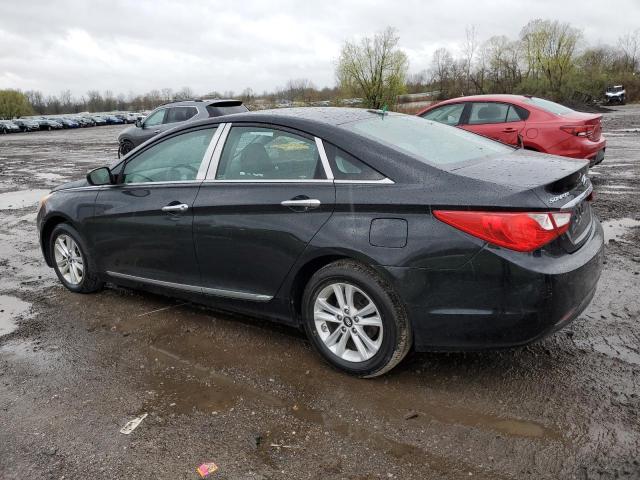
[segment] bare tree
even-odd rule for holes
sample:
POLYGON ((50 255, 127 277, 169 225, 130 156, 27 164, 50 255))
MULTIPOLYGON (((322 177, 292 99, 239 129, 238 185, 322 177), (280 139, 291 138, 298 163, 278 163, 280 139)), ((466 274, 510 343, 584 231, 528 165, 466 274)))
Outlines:
POLYGON ((440 92, 440 97, 448 97, 449 85, 451 78, 454 61, 453 57, 447 48, 438 48, 433 54, 431 65, 432 81, 437 85, 440 92))
POLYGON ((365 37, 359 42, 347 42, 343 45, 336 69, 336 75, 342 90, 363 98, 365 106, 378 109, 384 106, 392 107, 396 104, 398 95, 403 93, 405 80, 408 68, 408 59, 405 53, 397 47, 399 39, 395 29, 389 27, 385 30, 377 34, 373 38, 365 37))
POLYGON ((463 46, 464 58, 465 87, 468 94, 471 84, 471 71, 478 44, 477 35, 477 29, 475 25, 465 27, 465 41, 463 46))
POLYGON ((634 31, 621 36, 618 42, 618 46, 622 53, 623 68, 629 72, 636 72, 640 66, 640 28, 634 31))

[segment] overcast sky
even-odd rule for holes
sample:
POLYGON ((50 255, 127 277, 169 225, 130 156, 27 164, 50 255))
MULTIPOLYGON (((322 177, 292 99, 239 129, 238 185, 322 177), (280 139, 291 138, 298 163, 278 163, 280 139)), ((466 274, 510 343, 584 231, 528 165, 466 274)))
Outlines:
POLYGON ((521 28, 531 19, 538 18, 566 21, 583 30, 585 38, 590 44, 607 43, 615 45, 619 36, 640 27, 640 0, 405 0, 345 0, 341 1, 289 0, 187 1, 103 0, 0 0, 0 88, 36 89, 48 94, 56 94, 67 88, 78 97, 90 89, 111 90, 116 93, 143 93, 152 89, 190 87, 197 93, 232 90, 238 93, 248 86, 260 93, 285 84, 288 79, 309 78, 319 87, 335 85, 334 67, 342 41, 376 33, 390 24, 398 29, 401 46, 410 57, 410 72, 418 72, 429 67, 432 51, 442 46, 454 49, 463 42, 466 25, 475 25, 481 41, 495 34, 516 38, 521 28))

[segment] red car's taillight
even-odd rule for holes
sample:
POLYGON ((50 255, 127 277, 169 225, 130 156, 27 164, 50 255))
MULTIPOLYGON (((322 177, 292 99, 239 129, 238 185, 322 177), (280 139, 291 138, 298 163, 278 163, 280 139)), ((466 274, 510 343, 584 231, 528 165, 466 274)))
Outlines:
POLYGON ((571 220, 571 212, 509 212, 437 210, 433 212, 434 216, 443 222, 490 243, 520 252, 531 252, 550 242, 567 231, 571 220))
POLYGON ((572 135, 580 137, 592 137, 596 131, 595 125, 591 124, 585 125, 571 125, 561 126, 560 129, 572 135))

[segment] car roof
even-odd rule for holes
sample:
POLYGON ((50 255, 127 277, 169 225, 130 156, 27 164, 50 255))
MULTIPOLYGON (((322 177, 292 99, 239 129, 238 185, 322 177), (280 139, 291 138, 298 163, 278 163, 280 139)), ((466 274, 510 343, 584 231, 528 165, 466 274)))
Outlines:
POLYGON ((485 102, 490 101, 503 102, 507 102, 516 103, 525 101, 528 97, 524 95, 506 94, 487 94, 483 95, 478 95, 458 97, 450 99, 448 99, 438 103, 438 105, 442 104, 462 102, 485 102))
POLYGON ((158 107, 169 107, 201 105, 208 106, 215 106, 219 107, 230 106, 239 106, 243 103, 241 100, 233 99, 194 99, 192 100, 188 100, 173 102, 169 102, 158 107))
MULTIPOLYGON (((256 121, 270 123, 285 123, 294 126, 297 124, 315 124, 319 126, 332 126, 336 127, 343 124, 374 117, 381 114, 374 110, 369 110, 357 108, 333 107, 300 107, 294 108, 272 109, 233 114, 220 117, 216 117, 216 121, 223 122, 227 121, 234 122, 239 122, 256 121)), ((386 112, 385 115, 397 115, 392 112, 386 112)))

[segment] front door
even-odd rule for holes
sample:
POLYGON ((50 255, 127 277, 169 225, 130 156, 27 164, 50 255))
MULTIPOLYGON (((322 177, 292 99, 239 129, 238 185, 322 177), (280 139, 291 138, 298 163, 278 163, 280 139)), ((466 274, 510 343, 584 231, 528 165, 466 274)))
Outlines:
POLYGON ((193 206, 203 175, 199 171, 216 128, 211 126, 180 133, 155 143, 128 160, 119 176, 121 183, 101 189, 98 194, 95 206, 95 215, 89 227, 100 269, 116 276, 132 276, 150 280, 196 286, 199 281, 199 271, 193 247, 193 206))
POLYGON ((525 123, 521 118, 516 108, 509 104, 497 102, 473 102, 470 106, 470 110, 466 121, 461 127, 467 130, 489 137, 507 144, 517 146, 519 142, 518 137, 525 127, 525 123))
POLYGON ((290 269, 315 234, 333 213, 335 199, 335 187, 327 175, 314 138, 278 127, 254 125, 232 126, 226 138, 224 148, 216 152, 206 180, 202 185, 194 204, 194 236, 196 252, 202 273, 202 283, 205 292, 213 295, 250 300, 267 301, 275 295, 290 269))

